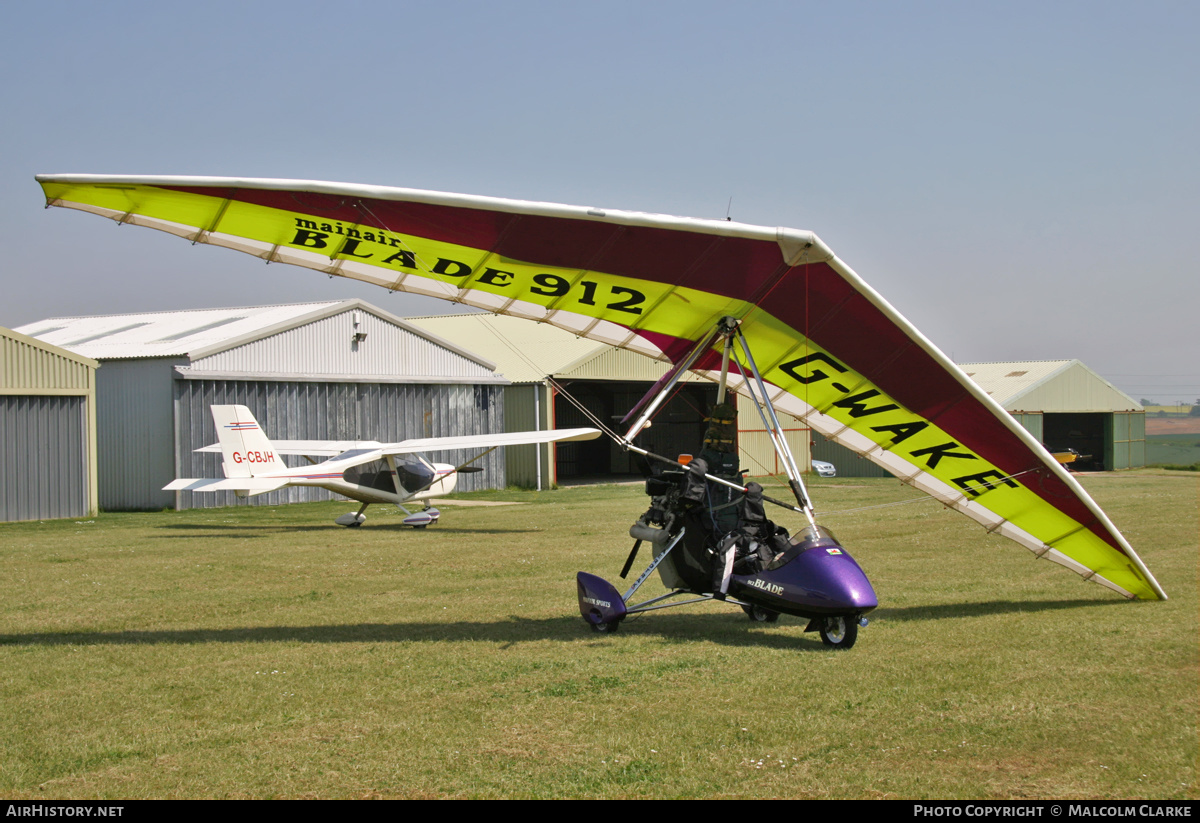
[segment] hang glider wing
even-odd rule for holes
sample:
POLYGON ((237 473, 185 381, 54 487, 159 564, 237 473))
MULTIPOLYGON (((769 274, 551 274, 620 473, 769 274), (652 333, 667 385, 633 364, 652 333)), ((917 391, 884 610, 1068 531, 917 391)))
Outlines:
MULTIPOLYGON (((1036 440, 809 231, 403 189, 298 181, 205 178, 39 175, 49 205, 82 209, 117 221, 156 228, 191 240, 235 249, 264 258, 555 325, 578 335, 675 362, 724 315, 738 318, 779 407, 990 529, 1130 598, 1163 599, 1167 596, 1111 521, 1036 440)), ((720 367, 713 351, 694 367, 703 372, 720 367)))

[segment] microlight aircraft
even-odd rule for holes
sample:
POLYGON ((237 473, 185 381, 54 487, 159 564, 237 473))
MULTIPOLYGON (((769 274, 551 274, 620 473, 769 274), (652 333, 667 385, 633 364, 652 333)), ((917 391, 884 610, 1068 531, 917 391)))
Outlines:
POLYGON ((208 492, 231 490, 242 496, 254 496, 289 486, 316 486, 363 503, 359 510, 337 517, 336 524, 356 528, 365 522, 365 511, 371 503, 393 504, 405 512, 404 525, 423 528, 438 521, 441 512, 427 505, 422 510, 413 512, 404 506, 453 492, 459 473, 482 470, 469 465, 495 449, 504 446, 596 439, 600 434, 599 429, 584 428, 416 439, 395 443, 381 443, 374 441, 270 441, 248 408, 241 405, 212 405, 211 410, 220 442, 197 451, 222 453, 225 479, 176 479, 163 489, 208 492), (486 449, 461 466, 429 462, 423 452, 486 449), (323 456, 330 459, 307 466, 287 467, 279 455, 323 456))
MULTIPOLYGON (((231 248, 262 258, 540 322, 695 371, 744 394, 761 381, 757 404, 788 412, 816 431, 880 465, 896 477, 1034 553, 1129 598, 1166 599, 1166 593, 1110 519, 1044 447, 811 232, 712 220, 407 189, 309 181, 226 178, 39 175, 47 205, 84 210, 126 224, 156 228, 191 241, 231 248), (757 363, 727 356, 730 334, 750 343, 757 363)), ((807 523, 792 545, 797 557, 828 548, 798 474, 788 484, 807 523)), ((633 432, 617 441, 635 451, 633 432)), ((867 605, 838 615, 852 621, 867 605)))

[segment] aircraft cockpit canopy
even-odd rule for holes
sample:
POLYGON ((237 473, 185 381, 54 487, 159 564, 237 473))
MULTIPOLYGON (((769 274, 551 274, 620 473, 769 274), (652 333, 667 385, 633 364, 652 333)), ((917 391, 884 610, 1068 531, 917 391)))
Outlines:
POLYGON ((401 487, 406 491, 413 493, 420 491, 432 485, 436 476, 436 472, 432 465, 421 455, 396 456, 396 477, 401 487))
POLYGON ((428 488, 436 479, 436 472, 432 465, 421 455, 403 455, 395 457, 396 471, 394 477, 387 460, 379 460, 357 466, 343 472, 343 478, 349 483, 389 492, 397 492, 397 485, 405 492, 411 494, 428 488))

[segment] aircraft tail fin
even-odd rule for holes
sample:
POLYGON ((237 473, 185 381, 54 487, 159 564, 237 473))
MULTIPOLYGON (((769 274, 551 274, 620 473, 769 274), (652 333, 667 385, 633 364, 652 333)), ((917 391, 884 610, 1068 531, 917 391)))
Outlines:
POLYGON ((278 456, 273 445, 247 407, 240 405, 212 405, 211 409, 224 459, 223 468, 227 478, 261 477, 285 471, 287 467, 278 456))

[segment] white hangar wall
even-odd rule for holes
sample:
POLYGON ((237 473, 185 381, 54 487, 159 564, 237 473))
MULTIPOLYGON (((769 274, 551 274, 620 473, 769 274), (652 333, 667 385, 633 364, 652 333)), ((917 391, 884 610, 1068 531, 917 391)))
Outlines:
POLYGON ((328 379, 356 378, 373 382, 405 382, 414 383, 476 381, 495 381, 494 365, 469 352, 397 318, 388 318, 363 304, 363 308, 348 308, 330 316, 318 318, 299 326, 280 330, 231 346, 212 351, 201 350, 194 353, 189 373, 211 372, 220 374, 293 377, 299 375, 328 379))

